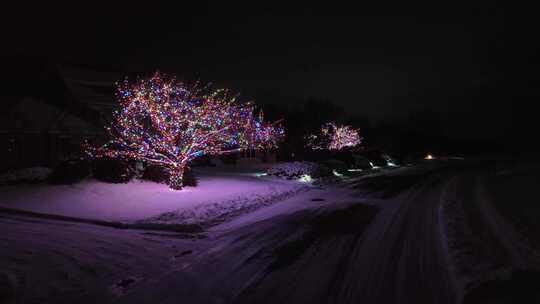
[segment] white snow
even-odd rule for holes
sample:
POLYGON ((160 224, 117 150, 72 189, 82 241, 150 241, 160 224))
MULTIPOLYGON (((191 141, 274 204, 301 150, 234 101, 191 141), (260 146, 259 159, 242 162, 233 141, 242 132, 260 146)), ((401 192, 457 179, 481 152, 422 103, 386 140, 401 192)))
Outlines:
MULTIPOLYGON (((457 302, 449 285, 438 236, 438 199, 445 182, 435 184, 428 181, 407 189, 402 195, 386 199, 375 199, 360 195, 343 184, 317 187, 264 208, 258 209, 206 230, 203 236, 164 232, 111 228, 82 223, 74 223, 12 215, 0 216, 0 248, 0 285, 3 277, 14 303, 228 303, 232 302, 245 303, 272 302, 311 303, 319 299, 337 302, 364 302, 369 303, 408 302, 452 303, 457 302), (277 253, 294 245, 313 230, 317 219, 340 220, 331 216, 332 210, 348 208, 359 203, 378 205, 380 211, 369 227, 360 235, 346 222, 339 229, 325 228, 308 245, 292 246, 293 256, 287 265, 273 268, 281 258, 277 253)), ((124 205, 124 213, 130 204, 137 203, 136 210, 146 203, 153 209, 160 198, 176 197, 210 198, 210 193, 197 195, 198 190, 215 190, 215 202, 222 203, 221 195, 242 196, 272 187, 279 191, 306 184, 267 177, 256 178, 254 172, 219 173, 199 169, 200 188, 189 188, 182 192, 170 192, 165 185, 136 182, 124 185, 105 184, 90 180, 73 186, 56 186, 0 187, 0 201, 9 196, 19 197, 17 203, 24 203, 24 197, 36 196, 34 206, 60 200, 63 205, 80 204, 80 196, 94 195, 94 201, 105 198, 110 203, 124 205), (46 200, 39 202, 39 192, 46 200), (114 194, 118 198, 106 198, 114 194)), ((205 205, 184 199, 186 211, 205 205)), ((175 208, 178 200, 169 199, 175 208)), ((106 201, 97 204, 107 208, 106 201)), ((171 210, 169 205, 161 210, 171 210)))
POLYGON ((272 166, 267 170, 267 174, 289 178, 296 178, 300 177, 304 175, 312 175, 318 170, 319 166, 318 164, 312 162, 302 161, 304 162, 299 162, 283 163, 272 166))
POLYGON ((257 172, 221 172, 214 169, 197 170, 198 187, 187 187, 180 191, 170 190, 167 185, 143 181, 135 181, 125 184, 112 184, 91 180, 86 180, 74 185, 50 185, 46 184, 7 186, 0 187, 0 207, 10 208, 42 213, 84 218, 112 221, 132 222, 146 220, 161 222, 187 223, 219 221, 231 214, 252 210, 299 192, 309 186, 297 181, 289 181, 263 176, 257 176, 257 172))

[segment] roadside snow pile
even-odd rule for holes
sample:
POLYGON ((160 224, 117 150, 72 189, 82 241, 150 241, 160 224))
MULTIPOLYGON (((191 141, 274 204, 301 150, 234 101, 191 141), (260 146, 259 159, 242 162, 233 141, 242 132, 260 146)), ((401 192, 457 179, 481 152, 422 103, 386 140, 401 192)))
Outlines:
POLYGON ((151 224, 195 224, 205 228, 225 222, 232 218, 272 204, 308 190, 310 187, 303 184, 297 184, 291 187, 272 187, 267 192, 261 193, 254 193, 246 195, 242 195, 228 200, 209 203, 203 203, 192 208, 188 208, 170 212, 163 213, 158 216, 139 221, 136 223, 151 224))
POLYGON ((197 172, 198 187, 187 187, 179 191, 172 191, 165 185, 146 181, 136 180, 123 184, 104 183, 93 179, 87 179, 72 185, 31 184, 23 185, 8 185, 0 187, 0 207, 42 213, 90 219, 131 223, 157 218, 164 214, 179 214, 176 220, 170 219, 171 223, 177 221, 186 221, 186 217, 195 216, 194 222, 206 222, 242 211, 264 205, 286 196, 294 194, 303 187, 307 188, 312 185, 295 181, 286 181, 280 179, 227 171, 223 172, 216 169, 206 168, 197 172))
POLYGON ((52 171, 51 169, 44 167, 32 167, 28 168, 25 168, 5 173, 0 175, 0 184, 30 183, 39 182, 46 180, 48 178, 52 171))
POLYGON ((275 165, 271 167, 267 170, 267 174, 284 178, 291 179, 296 179, 300 178, 305 175, 315 178, 323 176, 331 175, 331 171, 325 166, 320 165, 312 162, 302 161, 304 162, 297 162, 283 163, 275 165))

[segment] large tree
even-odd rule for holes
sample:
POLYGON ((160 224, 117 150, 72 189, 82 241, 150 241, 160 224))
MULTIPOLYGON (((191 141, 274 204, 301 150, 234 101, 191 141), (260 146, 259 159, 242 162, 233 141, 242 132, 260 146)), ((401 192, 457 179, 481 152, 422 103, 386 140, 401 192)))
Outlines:
POLYGON ((211 89, 209 85, 187 84, 156 73, 153 77, 139 80, 133 83, 126 80, 118 84, 117 93, 119 108, 114 112, 112 124, 108 129, 111 139, 105 145, 96 148, 88 146, 86 150, 92 157, 125 157, 168 168, 170 175, 169 185, 173 189, 181 189, 184 170, 191 160, 203 155, 218 155, 248 149, 263 149, 276 147, 277 141, 285 134, 280 126, 263 122, 263 114, 255 115, 253 103, 239 103, 236 96, 232 96, 224 89, 211 89))

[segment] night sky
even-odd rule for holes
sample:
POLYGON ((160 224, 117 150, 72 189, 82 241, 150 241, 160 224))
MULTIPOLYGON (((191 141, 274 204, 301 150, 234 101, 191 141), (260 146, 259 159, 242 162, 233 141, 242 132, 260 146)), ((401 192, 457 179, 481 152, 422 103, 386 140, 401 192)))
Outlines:
POLYGON ((419 5, 383 3, 379 5, 349 6, 327 4, 319 6, 300 6, 284 5, 273 2, 261 7, 211 3, 171 6, 167 3, 147 2, 142 5, 116 5, 91 3, 69 7, 59 5, 17 9, 6 21, 12 26, 3 25, 10 47, 2 53, 21 53, 46 57, 55 62, 123 73, 146 73, 158 69, 188 79, 211 81, 237 90, 262 103, 287 103, 309 97, 325 98, 343 106, 351 114, 367 118, 375 123, 405 120, 419 113, 429 113, 439 122, 448 136, 458 138, 502 139, 530 131, 527 121, 534 117, 528 107, 535 103, 539 94, 537 82, 538 46, 534 17, 527 7, 509 9, 491 1, 460 6, 453 3, 419 5))

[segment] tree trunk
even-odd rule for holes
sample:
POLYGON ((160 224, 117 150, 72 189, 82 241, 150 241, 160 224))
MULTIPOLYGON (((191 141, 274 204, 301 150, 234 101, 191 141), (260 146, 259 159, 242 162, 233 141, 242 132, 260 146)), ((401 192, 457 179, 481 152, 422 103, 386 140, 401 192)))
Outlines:
POLYGON ((180 165, 174 166, 170 168, 170 174, 169 185, 171 189, 176 190, 181 190, 183 186, 183 178, 185 166, 186 165, 182 164, 180 165))

